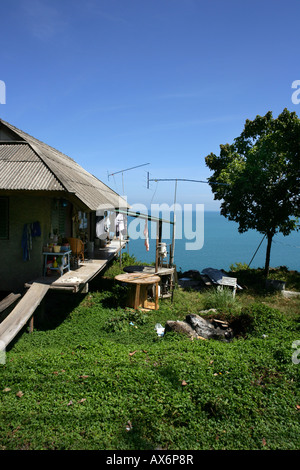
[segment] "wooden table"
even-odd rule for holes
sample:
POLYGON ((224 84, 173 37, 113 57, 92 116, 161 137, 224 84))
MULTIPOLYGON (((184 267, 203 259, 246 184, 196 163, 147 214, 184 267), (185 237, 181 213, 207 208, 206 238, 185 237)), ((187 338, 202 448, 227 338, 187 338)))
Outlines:
POLYGON ((124 272, 129 273, 135 273, 135 274, 139 273, 154 274, 160 276, 161 281, 160 283, 160 287, 159 298, 173 298, 173 292, 175 281, 175 273, 176 271, 174 267, 168 268, 170 267, 158 267, 158 270, 156 272, 154 266, 140 265, 134 265, 130 266, 126 266, 123 268, 124 272))
POLYGON ((131 288, 129 292, 128 302, 129 306, 135 309, 141 307, 145 309, 153 309, 157 310, 159 308, 158 301, 158 285, 160 281, 160 277, 157 275, 145 273, 123 273, 125 274, 120 274, 115 277, 116 280, 131 285, 131 288), (149 285, 155 285, 155 302, 149 302, 147 298, 147 290, 149 285))

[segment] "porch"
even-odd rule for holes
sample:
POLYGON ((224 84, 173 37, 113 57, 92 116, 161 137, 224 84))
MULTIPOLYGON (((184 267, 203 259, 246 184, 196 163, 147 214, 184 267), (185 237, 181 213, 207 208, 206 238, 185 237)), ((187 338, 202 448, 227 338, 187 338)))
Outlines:
POLYGON ((117 256, 126 245, 127 241, 125 240, 113 240, 104 248, 95 248, 93 254, 86 256, 84 262, 80 263, 79 267, 66 272, 61 276, 55 272, 50 276, 43 276, 25 283, 25 287, 27 288, 31 287, 33 283, 48 285, 49 289, 56 290, 70 291, 72 293, 83 292, 88 292, 88 283, 94 279, 107 265, 112 260, 117 256))

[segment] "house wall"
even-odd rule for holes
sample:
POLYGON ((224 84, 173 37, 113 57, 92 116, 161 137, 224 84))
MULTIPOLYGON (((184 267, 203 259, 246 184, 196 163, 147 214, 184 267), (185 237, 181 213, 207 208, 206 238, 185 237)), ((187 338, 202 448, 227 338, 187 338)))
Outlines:
MULTIPOLYGON (((43 246, 48 240, 50 228, 52 198, 45 196, 41 196, 11 193, 9 196, 9 240, 0 240, 0 291, 22 292, 24 288, 24 283, 39 277, 43 274, 43 259, 42 250, 43 246), (29 261, 23 261, 22 238, 24 224, 29 224, 38 221, 41 225, 41 236, 32 238, 32 248, 29 261)), ((0 195, 8 195, 0 192, 0 195)))

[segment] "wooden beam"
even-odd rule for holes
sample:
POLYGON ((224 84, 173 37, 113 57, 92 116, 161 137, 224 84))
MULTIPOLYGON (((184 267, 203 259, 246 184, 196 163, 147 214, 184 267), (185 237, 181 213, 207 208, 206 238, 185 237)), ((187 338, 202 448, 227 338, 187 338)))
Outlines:
POLYGON ((34 315, 32 315, 29 321, 29 333, 32 333, 34 329, 34 315))
POLYGON ((33 283, 26 293, 19 302, 9 315, 1 322, 0 327, 0 339, 5 346, 9 344, 17 334, 25 325, 31 317, 38 306, 46 294, 50 286, 42 284, 37 283, 33 283))
POLYGON ((21 296, 21 294, 16 294, 12 293, 8 295, 0 302, 0 313, 7 309, 9 307, 18 300, 21 296))

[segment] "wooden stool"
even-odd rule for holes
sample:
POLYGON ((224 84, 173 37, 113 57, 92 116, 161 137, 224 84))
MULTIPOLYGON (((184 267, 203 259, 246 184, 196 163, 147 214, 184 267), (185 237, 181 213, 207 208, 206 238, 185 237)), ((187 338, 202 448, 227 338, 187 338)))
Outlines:
POLYGON ((160 281, 160 277, 156 275, 144 273, 123 273, 125 274, 120 274, 115 277, 116 280, 128 284, 132 284, 131 288, 129 292, 128 302, 129 306, 135 309, 141 307, 145 309, 153 309, 157 310, 159 308, 158 301, 158 285, 160 281), (147 298, 147 292, 148 286, 155 284, 155 302, 149 302, 147 298))

